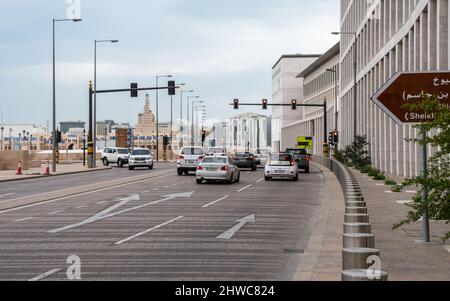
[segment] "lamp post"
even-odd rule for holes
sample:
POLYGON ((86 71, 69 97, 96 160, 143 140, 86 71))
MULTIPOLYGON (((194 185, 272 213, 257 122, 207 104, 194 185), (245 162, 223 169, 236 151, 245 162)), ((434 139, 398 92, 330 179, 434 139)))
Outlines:
POLYGON ((180 149, 183 145, 183 134, 184 130, 183 123, 183 94, 186 93, 192 93, 195 91, 193 90, 181 90, 180 93, 180 134, 181 138, 180 143, 180 149))
POLYGON ((158 91, 159 83, 159 79, 162 78, 171 78, 174 76, 170 75, 156 75, 156 120, 156 139, 157 137, 156 146, 156 160, 158 163, 159 159, 159 114, 159 89, 158 91))
POLYGON ((187 106, 187 131, 186 133, 189 138, 190 127, 191 121, 189 114, 190 114, 190 103, 191 99, 198 99, 201 97, 199 96, 187 96, 187 102, 186 100, 187 106))
POLYGON ((338 99, 339 95, 338 94, 338 74, 337 67, 333 68, 335 69, 326 69, 327 72, 329 72, 333 73, 334 77, 335 90, 334 94, 335 94, 334 106, 334 110, 335 118, 334 116, 335 124, 335 128, 337 131, 338 127, 338 109, 337 111, 338 99))
POLYGON ((358 69, 357 60, 358 49, 357 44, 358 40, 358 36, 357 32, 334 32, 331 34, 336 35, 353 35, 355 40, 353 49, 354 53, 353 63, 354 71, 354 78, 353 99, 353 122, 354 140, 356 140, 357 132, 357 67, 358 69))
POLYGON ((70 19, 58 19, 52 18, 53 24, 53 135, 52 133, 53 138, 52 145, 53 143, 52 156, 52 170, 55 174, 56 170, 56 150, 57 146, 56 139, 56 50, 55 33, 56 23, 59 22, 65 22, 69 21, 76 22, 80 22, 83 20, 81 19, 76 18, 70 19))
POLYGON ((193 121, 193 133, 194 145, 196 141, 196 139, 195 139, 197 135, 195 133, 199 134, 198 133, 198 127, 199 119, 199 114, 197 113, 202 113, 202 119, 204 115, 203 114, 205 114, 205 110, 206 106, 202 105, 198 105, 200 106, 195 106, 195 110, 197 117, 197 122, 195 122, 195 116, 194 114, 193 121), (197 130, 195 129, 195 125, 197 125, 197 130), (201 109, 203 110, 198 110, 201 109))
POLYGON ((195 118, 194 113, 195 109, 196 111, 196 107, 195 105, 199 103, 202 104, 205 102, 203 101, 193 101, 192 104, 192 120, 191 137, 191 145, 194 146, 195 142, 194 123, 195 118))
POLYGON ((9 128, 9 147, 10 149, 8 150, 12 151, 13 149, 13 143, 12 130, 13 132, 12 128, 9 128))
POLYGON ((3 126, 0 128, 1 132, 1 149, 3 152, 4 148, 4 128, 3 126))
POLYGON ((96 96, 97 86, 97 44, 100 43, 117 43, 120 41, 115 39, 113 40, 94 40, 94 91, 93 110, 92 108, 93 114, 93 126, 94 124, 93 131, 93 152, 94 150, 93 156, 94 160, 93 161, 93 167, 95 168, 97 167, 96 163, 97 145, 96 141, 97 141, 97 108, 97 100, 96 96))
MULTIPOLYGON (((170 137, 171 153, 171 157, 173 157, 173 97, 171 94, 171 109, 170 126, 170 137)), ((177 85, 175 86, 184 86, 187 84, 183 83, 181 83, 177 85)))

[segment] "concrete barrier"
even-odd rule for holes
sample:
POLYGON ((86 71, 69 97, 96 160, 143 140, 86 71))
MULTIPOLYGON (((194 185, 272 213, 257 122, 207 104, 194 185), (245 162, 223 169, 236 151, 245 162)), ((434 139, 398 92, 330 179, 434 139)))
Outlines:
POLYGON ((366 270, 370 268, 371 264, 372 263, 368 263, 368 258, 371 256, 380 256, 380 250, 373 248, 344 248, 342 252, 342 256, 343 270, 347 270, 362 269, 366 270))
POLYGON ((343 230, 344 234, 359 233, 363 233, 370 234, 372 233, 371 228, 371 224, 367 223, 345 223, 343 227, 343 230))
POLYGON ((345 214, 344 220, 345 218, 345 223, 369 223, 369 215, 367 214, 345 214))
POLYGON ((375 237, 373 234, 361 233, 352 233, 348 234, 343 234, 343 247, 346 248, 375 248, 375 237))
POLYGON ((346 207, 345 212, 347 214, 366 214, 368 213, 368 209, 365 207, 362 206, 358 207, 346 207))
POLYGON ((366 202, 360 201, 346 201, 346 207, 367 207, 366 204, 366 202))

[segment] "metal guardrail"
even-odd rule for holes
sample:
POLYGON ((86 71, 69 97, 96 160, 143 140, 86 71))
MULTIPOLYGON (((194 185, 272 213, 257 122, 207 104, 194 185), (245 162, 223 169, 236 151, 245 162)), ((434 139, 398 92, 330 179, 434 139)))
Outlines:
POLYGON ((331 159, 318 156, 313 160, 324 166, 332 171, 336 176, 343 190, 345 199, 345 220, 343 228, 342 271, 341 275, 342 281, 388 281, 388 274, 381 270, 380 250, 375 248, 375 236, 372 232, 368 210, 363 193, 355 177, 348 167, 338 161, 331 159))

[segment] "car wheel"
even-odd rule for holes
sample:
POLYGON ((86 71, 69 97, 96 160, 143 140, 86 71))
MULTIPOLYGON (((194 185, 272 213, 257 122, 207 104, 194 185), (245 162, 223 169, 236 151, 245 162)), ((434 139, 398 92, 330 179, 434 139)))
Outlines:
POLYGON ((240 171, 238 174, 238 177, 236 181, 238 184, 240 181, 240 171))
POLYGON ((305 171, 306 173, 310 173, 310 171, 308 167, 305 171))
POLYGON ((108 159, 107 158, 103 158, 102 161, 104 166, 108 166, 109 164, 108 159))
POLYGON ((297 182, 299 179, 298 173, 293 179, 293 181, 297 182))
POLYGON ((127 168, 131 171, 134 170, 134 167, 129 166, 129 168, 127 168))
POLYGON ((257 165, 255 165, 252 167, 252 171, 256 171, 257 169, 257 165))
POLYGON ((183 171, 179 169, 177 172, 179 176, 182 176, 183 175, 183 171))
POLYGON ((122 168, 123 167, 123 163, 122 159, 118 159, 117 166, 118 164, 118 167, 122 168))
POLYGON ((270 181, 272 179, 269 177, 265 176, 265 181, 270 181))
POLYGON ((230 178, 227 182, 229 183, 227 184, 233 184, 234 180, 234 174, 231 174, 230 178))
POLYGON ((149 169, 152 170, 153 169, 153 165, 149 166, 149 169))
POLYGON ((188 176, 189 175, 189 171, 184 171, 184 175, 188 176))
POLYGON ((198 180, 197 178, 196 183, 200 185, 201 184, 203 183, 203 180, 199 179, 198 180))

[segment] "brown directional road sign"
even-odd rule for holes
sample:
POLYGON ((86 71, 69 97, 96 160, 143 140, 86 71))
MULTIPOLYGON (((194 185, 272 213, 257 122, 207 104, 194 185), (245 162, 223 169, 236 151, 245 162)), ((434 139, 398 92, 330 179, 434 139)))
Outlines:
POLYGON ((400 72, 394 75, 371 99, 395 121, 399 124, 406 123, 417 123, 434 120, 434 116, 425 114, 424 112, 407 110, 403 106, 408 103, 413 103, 419 101, 426 95, 437 97, 445 105, 450 106, 450 72, 400 72))

